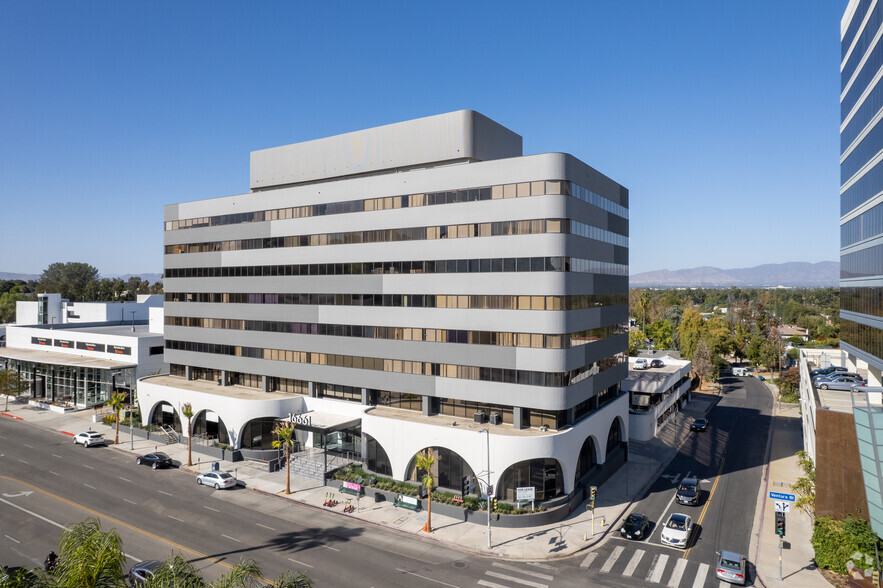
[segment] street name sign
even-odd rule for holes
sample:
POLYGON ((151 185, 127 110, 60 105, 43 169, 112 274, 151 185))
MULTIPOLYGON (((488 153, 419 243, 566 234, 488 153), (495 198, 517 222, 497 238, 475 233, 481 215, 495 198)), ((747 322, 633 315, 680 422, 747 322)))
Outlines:
POLYGON ((776 500, 795 501, 795 495, 791 494, 787 494, 774 492, 770 491, 769 494, 769 498, 776 500))

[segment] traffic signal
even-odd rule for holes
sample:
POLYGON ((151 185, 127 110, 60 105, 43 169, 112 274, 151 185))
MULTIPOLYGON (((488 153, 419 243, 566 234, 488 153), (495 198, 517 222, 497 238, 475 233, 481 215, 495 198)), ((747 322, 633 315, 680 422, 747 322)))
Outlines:
POLYGON ((775 531, 778 536, 784 537, 786 533, 786 520, 785 513, 777 511, 775 514, 775 531))
POLYGON ((494 497, 493 500, 492 504, 493 506, 493 510, 496 511, 497 509, 497 497, 494 497))
POLYGON ((594 503, 596 496, 597 490, 597 486, 591 486, 590 489, 590 498, 594 503))
POLYGON ((465 497, 469 494, 470 479, 469 476, 463 476, 461 484, 461 495, 465 497))

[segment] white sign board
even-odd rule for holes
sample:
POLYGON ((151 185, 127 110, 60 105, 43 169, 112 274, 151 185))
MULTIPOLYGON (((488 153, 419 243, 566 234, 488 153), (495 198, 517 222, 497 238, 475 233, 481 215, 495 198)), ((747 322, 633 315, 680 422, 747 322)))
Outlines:
POLYGON ((535 488, 531 486, 532 487, 516 487, 516 501, 534 501, 535 497, 535 488))
POLYGON ((790 512, 790 502, 777 500, 778 501, 774 501, 775 511, 780 512, 786 513, 790 512))

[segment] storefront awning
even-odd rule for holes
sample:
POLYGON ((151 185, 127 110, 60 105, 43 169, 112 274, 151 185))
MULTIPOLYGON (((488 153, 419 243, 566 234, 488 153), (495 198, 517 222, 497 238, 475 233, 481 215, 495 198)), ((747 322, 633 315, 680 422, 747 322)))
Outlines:
POLYGON ((46 364, 99 369, 121 369, 134 367, 138 364, 112 361, 105 359, 88 357, 71 354, 48 351, 2 347, 0 351, 0 358, 46 364))
POLYGON ((323 434, 349 429, 361 425, 361 418, 354 418, 350 416, 338 415, 326 412, 312 411, 292 415, 279 419, 294 423, 296 429, 323 434))

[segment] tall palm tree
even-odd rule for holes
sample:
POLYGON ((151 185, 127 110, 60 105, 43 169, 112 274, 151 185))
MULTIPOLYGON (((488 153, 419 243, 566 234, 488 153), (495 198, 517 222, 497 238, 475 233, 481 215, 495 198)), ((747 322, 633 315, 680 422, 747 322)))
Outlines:
POLYGON ((286 481, 286 494, 291 494, 290 487, 290 471, 291 465, 290 454, 290 450, 294 445, 296 440, 295 435, 295 428, 294 424, 288 421, 280 421, 273 431, 278 438, 272 442, 272 447, 277 448, 284 447, 285 451, 286 467, 287 476, 286 481))
POLYGON ((193 411, 191 403, 185 403, 182 407, 182 414, 187 418, 188 424, 187 428, 188 444, 188 466, 192 466, 192 423, 193 411))
POLYGON ((108 403, 108 404, 114 412, 115 416, 115 437, 114 444, 119 445, 119 435, 120 413, 127 405, 125 393, 113 393, 108 403))
POLYGON ((102 531, 98 519, 89 518, 82 522, 70 525, 64 529, 60 540, 58 564, 51 577, 51 583, 60 586, 75 586, 85 588, 125 587, 124 581, 126 557, 123 553, 122 540, 116 530, 102 531))
POLYGON ((427 532, 432 532, 431 521, 431 493, 435 483, 435 479, 432 472, 432 468, 435 462, 435 457, 429 447, 416 455, 416 466, 419 473, 422 469, 423 474, 420 482, 426 487, 428 493, 427 506, 427 521, 424 530, 427 532))

